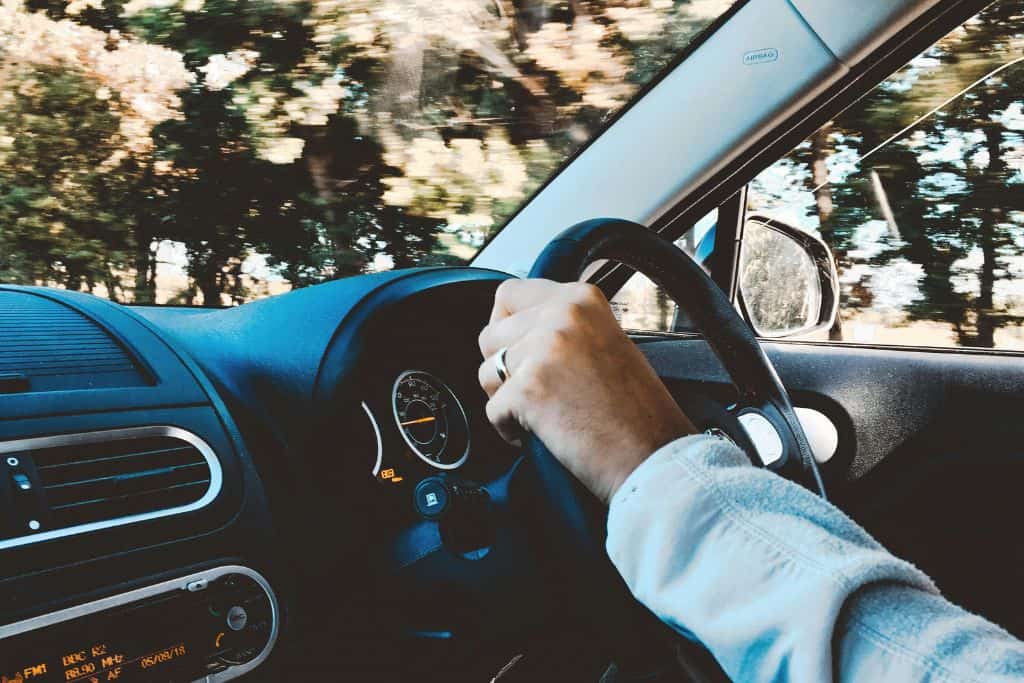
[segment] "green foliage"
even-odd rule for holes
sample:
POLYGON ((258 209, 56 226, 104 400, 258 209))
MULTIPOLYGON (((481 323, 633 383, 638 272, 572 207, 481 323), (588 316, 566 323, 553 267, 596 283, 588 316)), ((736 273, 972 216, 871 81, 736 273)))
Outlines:
POLYGON ((119 147, 119 116, 114 109, 116 98, 98 98, 99 83, 63 66, 36 66, 21 64, 7 69, 0 101, 0 130, 4 141, 0 161, 0 281, 51 283, 74 289, 104 285, 113 297, 122 289, 114 272, 125 268, 133 245, 133 194, 140 178, 114 159, 119 147))
POLYGON ((693 14, 690 1, 653 5, 590 1, 578 3, 399 0, 298 1, 262 0, 26 0, 25 11, 76 27, 80 64, 66 65, 43 50, 36 65, 0 59, 9 105, 0 113, 5 139, 13 140, 0 168, 0 280, 93 289, 102 284, 109 295, 137 302, 238 303, 265 294, 269 279, 295 288, 361 272, 388 262, 396 266, 460 263, 622 105, 710 21, 708 0, 693 14), (129 48, 142 45, 161 51, 162 68, 179 68, 191 81, 172 96, 167 115, 154 114, 147 82, 125 82, 118 69, 135 74, 127 62, 111 68, 110 61, 150 59, 129 48), (184 247, 185 282, 160 281, 156 246, 169 241, 184 247), (251 257, 266 262, 268 270, 248 272, 251 257))

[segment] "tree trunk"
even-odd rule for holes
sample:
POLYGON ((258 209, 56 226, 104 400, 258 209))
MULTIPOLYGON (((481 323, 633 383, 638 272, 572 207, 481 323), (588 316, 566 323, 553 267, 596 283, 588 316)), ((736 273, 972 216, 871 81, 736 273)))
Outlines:
MULTIPOLYGON (((828 173, 827 160, 831 154, 832 150, 829 138, 832 128, 831 122, 824 125, 811 136, 811 149, 812 153, 811 170, 811 181, 818 216, 821 236, 831 249, 833 243, 829 219, 834 210, 834 205, 828 180, 828 173)), ((843 341, 841 316, 837 314, 836 318, 828 333, 829 341, 843 341)), ((839 257, 833 254, 837 261, 839 257)))
MULTIPOLYGON (((983 261, 979 276, 979 295, 975 301, 976 323, 977 332, 973 345, 984 348, 995 348, 994 334, 998 324, 994 308, 994 299, 995 271, 997 267, 996 231, 998 223, 1004 219, 1002 207, 990 205, 984 208, 979 241, 983 257, 983 261)), ((990 123, 985 127, 986 145, 989 156, 989 162, 984 174, 989 182, 995 182, 1005 177, 1006 166, 1002 156, 1001 144, 1002 140, 1001 124, 990 123)))
POLYGON ((150 304, 155 303, 155 285, 156 251, 153 241, 148 234, 140 230, 136 236, 135 257, 135 267, 134 304, 150 304))
POLYGON ((675 304, 664 289, 658 286, 655 293, 655 304, 658 312, 659 324, 658 331, 675 331, 673 328, 673 316, 675 304))
POLYGON ((828 173, 827 160, 832 152, 829 137, 831 130, 831 124, 827 123, 811 136, 812 158, 811 166, 812 176, 811 180, 813 185, 817 211, 821 224, 825 223, 831 215, 834 209, 834 205, 828 181, 828 173))
POLYGON ((196 286, 203 296, 202 306, 215 307, 222 306, 223 279, 221 275, 224 264, 219 261, 211 249, 206 248, 199 250, 189 250, 190 274, 196 286))
POLYGON ((117 290, 122 287, 119 279, 115 274, 109 262, 105 264, 103 277, 108 299, 116 303, 121 303, 121 298, 117 290))
MULTIPOLYGON (((977 329, 974 345, 983 348, 991 348, 995 347, 994 334, 997 324, 993 315, 995 274, 997 256, 994 237, 995 225, 994 217, 989 215, 981 226, 981 237, 980 241, 983 257, 983 261, 979 277, 980 292, 976 301, 977 329)), ((998 212, 997 208, 988 213, 998 212)))

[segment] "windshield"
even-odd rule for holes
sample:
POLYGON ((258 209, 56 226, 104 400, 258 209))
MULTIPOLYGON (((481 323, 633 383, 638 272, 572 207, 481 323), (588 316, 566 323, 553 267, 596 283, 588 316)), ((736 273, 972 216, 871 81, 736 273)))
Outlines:
POLYGON ((0 7, 0 282, 65 287, 132 303, 229 305, 342 276, 389 268, 466 262, 505 220, 621 107, 731 4, 725 0, 569 2, 529 0, 249 0, 6 0, 0 7))

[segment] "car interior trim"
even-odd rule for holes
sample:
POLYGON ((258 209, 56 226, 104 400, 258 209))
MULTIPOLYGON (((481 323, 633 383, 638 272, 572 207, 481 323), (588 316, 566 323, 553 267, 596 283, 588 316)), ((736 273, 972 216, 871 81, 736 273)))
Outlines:
POLYGON ((364 400, 361 405, 371 424, 375 435, 376 443, 376 455, 375 464, 372 470, 373 475, 376 476, 379 474, 383 460, 383 445, 382 436, 379 424, 367 403, 364 400))
POLYGON ((271 605, 271 626, 269 638, 262 651, 253 659, 243 664, 198 679, 193 683, 221 683, 238 677, 254 669, 269 657, 278 636, 280 617, 280 612, 276 596, 268 581, 258 572, 248 567, 237 565, 225 565, 169 580, 13 623, 0 626, 0 640, 94 614, 175 590, 187 591, 189 584, 199 581, 212 582, 228 574, 239 574, 249 577, 261 587, 268 597, 271 605))
POLYGON ((766 417, 758 411, 750 410, 739 415, 738 420, 745 430, 753 443, 763 465, 767 467, 781 459, 783 455, 783 443, 778 431, 766 417))
POLYGON ((839 60, 847 64, 855 64, 880 47, 889 36, 904 29, 915 18, 937 4, 939 0, 913 0, 901 3, 890 0, 861 0, 855 4, 848 0, 790 0, 795 9, 802 15, 812 29, 821 37, 822 41, 839 60), (879 24, 886 26, 885 30, 879 30, 879 24))
POLYGON ((686 231, 695 220, 717 206, 739 187, 743 187, 762 170, 802 141, 823 123, 849 106, 940 37, 981 10, 989 0, 960 0, 949 3, 936 3, 917 17, 908 12, 905 18, 909 29, 899 33, 883 26, 877 31, 873 42, 878 48, 855 63, 848 59, 849 72, 818 98, 811 100, 787 121, 773 129, 766 128, 752 133, 761 143, 753 147, 753 153, 739 156, 710 177, 705 183, 682 197, 677 204, 663 211, 651 227, 673 240, 686 231))
POLYGON ((843 52, 842 62, 822 36, 834 21, 840 26, 844 13, 841 1, 815 12, 811 22, 789 1, 751 0, 594 141, 520 210, 474 259, 473 266, 506 268, 514 274, 521 275, 555 232, 535 229, 537 225, 569 225, 599 214, 651 224, 672 211, 682 197, 692 202, 706 193, 700 191, 750 147, 830 91, 875 50, 933 8, 933 3, 911 0, 900 2, 874 2, 858 9, 857 31, 871 39, 843 52), (757 49, 774 46, 781 56, 770 63, 745 64, 737 53, 739 45, 757 49), (695 93, 701 93, 705 107, 678 108, 695 93), (762 102, 757 112, 771 111, 773 115, 750 117, 750 100, 762 102), (674 134, 667 138, 662 120, 669 116, 674 134), (735 64, 724 81, 720 69, 722 64, 735 64), (586 201, 564 202, 564 196, 584 197, 586 201), (703 131, 714 129, 719 135, 708 138, 703 131), (716 143, 727 138, 735 144, 720 146, 716 143), (712 111, 714 120, 698 119, 712 111), (614 175, 605 173, 608 168, 619 169, 614 175), (680 170, 679 159, 688 160, 680 170), (629 192, 622 191, 627 178, 629 192))
POLYGON ((795 406, 794 410, 803 428, 815 460, 820 464, 828 462, 837 451, 839 443, 839 434, 838 429, 833 421, 823 413, 812 408, 795 406))
POLYGON ((474 266, 503 268, 516 275, 523 274, 557 230, 540 230, 536 226, 567 226, 595 216, 609 216, 649 224, 750 146, 753 131, 771 130, 792 116, 800 107, 826 91, 848 71, 831 53, 787 0, 751 0, 592 144, 509 222, 472 262, 474 266), (774 47, 781 56, 768 63, 746 64, 741 57, 748 51, 774 47), (703 106, 686 106, 699 97, 703 106), (576 197, 577 201, 566 202, 564 197, 576 197))
POLYGON ((40 532, 29 535, 0 540, 0 550, 81 534, 168 516, 182 514, 203 508, 213 502, 220 492, 223 484, 223 473, 219 460, 210 445, 197 435, 185 429, 169 425, 147 426, 36 437, 4 441, 0 442, 0 455, 30 451, 38 449, 81 445, 135 438, 158 437, 170 437, 184 441, 195 447, 205 460, 210 472, 210 482, 204 495, 197 500, 185 505, 40 532))

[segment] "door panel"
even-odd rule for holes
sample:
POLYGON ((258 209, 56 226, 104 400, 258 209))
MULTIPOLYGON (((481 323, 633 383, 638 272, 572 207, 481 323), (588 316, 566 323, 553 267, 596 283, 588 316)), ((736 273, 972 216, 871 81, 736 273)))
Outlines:
MULTIPOLYGON (((1024 359, 1017 356, 959 352, 869 348, 830 344, 771 343, 764 346, 797 405, 815 408, 830 417, 839 430, 840 444, 836 456, 822 467, 832 500, 896 554, 912 562, 931 575, 948 598, 1024 637, 1024 586, 1019 582, 1024 561, 1024 533, 1020 532, 1021 487, 1024 483, 1024 359)), ((727 403, 735 397, 724 372, 704 340, 650 337, 636 340, 660 376, 676 395, 697 391, 727 403)))

